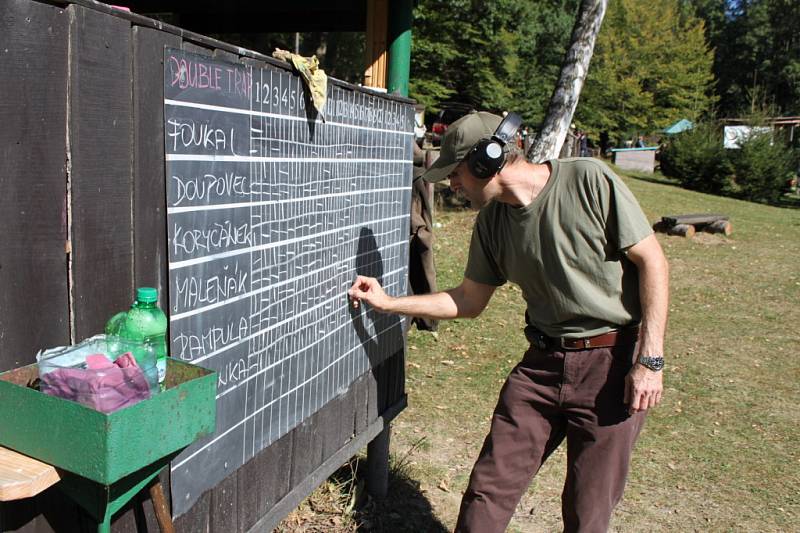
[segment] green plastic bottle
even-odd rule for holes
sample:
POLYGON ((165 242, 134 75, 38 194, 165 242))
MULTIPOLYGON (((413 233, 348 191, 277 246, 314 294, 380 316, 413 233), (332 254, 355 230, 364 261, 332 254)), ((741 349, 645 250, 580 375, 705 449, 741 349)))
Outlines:
POLYGON ((158 294, 157 289, 149 287, 139 287, 136 292, 136 298, 129 311, 116 314, 106 323, 105 334, 114 335, 127 339, 140 342, 146 342, 153 345, 155 349, 159 383, 163 382, 166 371, 167 346, 166 342, 167 318, 163 311, 157 306, 158 294))

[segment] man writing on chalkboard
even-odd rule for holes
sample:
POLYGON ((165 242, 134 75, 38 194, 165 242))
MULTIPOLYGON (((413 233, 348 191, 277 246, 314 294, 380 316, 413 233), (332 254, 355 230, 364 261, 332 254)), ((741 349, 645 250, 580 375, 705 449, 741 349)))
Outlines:
POLYGON ((586 157, 531 164, 511 142, 506 121, 487 113, 472 113, 451 124, 443 138, 440 157, 424 176, 433 183, 449 177, 452 190, 463 193, 479 211, 473 230, 464 279, 457 288, 431 294, 402 297, 387 296, 376 279, 359 276, 349 291, 354 307, 363 301, 377 311, 441 319, 479 316, 497 287, 510 280, 520 286, 527 305, 525 334, 531 345, 503 385, 487 436, 462 501, 456 532, 490 533, 504 531, 520 498, 545 459, 566 439, 568 470, 561 500, 565 531, 606 531, 614 507, 622 496, 632 448, 643 424, 646 411, 660 403, 662 391, 663 343, 667 315, 668 281, 666 258, 637 202, 623 182, 603 163, 586 157))

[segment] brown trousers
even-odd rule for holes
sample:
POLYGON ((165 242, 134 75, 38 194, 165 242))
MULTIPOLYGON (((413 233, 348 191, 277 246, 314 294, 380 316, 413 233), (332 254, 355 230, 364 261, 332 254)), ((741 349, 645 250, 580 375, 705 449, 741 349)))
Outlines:
POLYGON ((613 510, 623 494, 632 448, 644 422, 645 412, 629 416, 624 401, 624 379, 632 365, 636 346, 632 345, 570 351, 544 351, 531 347, 509 375, 502 389, 492 419, 491 428, 473 470, 461 504, 456 533, 491 533, 505 530, 522 495, 543 463, 565 438, 567 442, 567 473, 562 496, 562 515, 566 532, 605 532, 613 510))

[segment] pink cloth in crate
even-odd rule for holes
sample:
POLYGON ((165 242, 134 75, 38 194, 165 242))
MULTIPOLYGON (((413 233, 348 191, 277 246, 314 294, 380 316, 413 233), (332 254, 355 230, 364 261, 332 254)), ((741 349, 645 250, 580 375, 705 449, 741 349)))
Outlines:
POLYGON ((41 389, 44 393, 78 402, 101 412, 109 413, 134 404, 151 396, 150 387, 144 374, 131 353, 127 352, 116 359, 113 363, 103 354, 88 355, 86 359, 87 369, 59 368, 41 377, 41 389))

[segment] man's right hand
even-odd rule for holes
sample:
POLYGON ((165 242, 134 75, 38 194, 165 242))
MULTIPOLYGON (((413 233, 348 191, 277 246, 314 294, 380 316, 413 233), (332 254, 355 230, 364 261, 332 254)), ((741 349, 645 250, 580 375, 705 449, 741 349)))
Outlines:
POLYGON ((351 299, 354 308, 358 308, 361 301, 365 301, 375 310, 381 312, 385 312, 389 311, 388 306, 393 298, 386 294, 377 279, 370 277, 362 276, 358 276, 352 287, 348 290, 348 294, 351 299))

